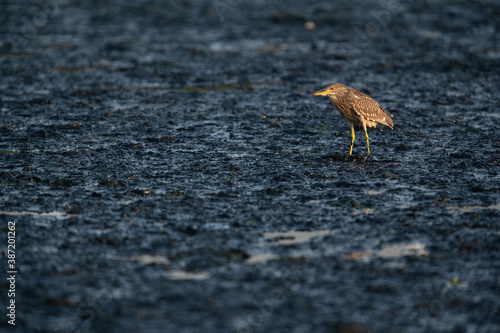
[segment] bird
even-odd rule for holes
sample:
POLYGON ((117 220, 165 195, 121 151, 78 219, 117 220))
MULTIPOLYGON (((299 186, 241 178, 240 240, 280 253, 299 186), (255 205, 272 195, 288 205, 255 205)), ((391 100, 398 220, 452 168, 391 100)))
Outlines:
POLYGON ((328 96, 333 106, 338 110, 340 114, 346 118, 350 125, 352 136, 352 140, 349 155, 352 155, 352 153, 355 137, 355 130, 364 129, 368 152, 368 157, 370 157, 369 136, 368 137, 367 127, 375 127, 381 125, 393 129, 393 122, 389 113, 377 102, 365 94, 352 88, 339 83, 333 83, 327 87, 310 95, 313 96, 328 96))

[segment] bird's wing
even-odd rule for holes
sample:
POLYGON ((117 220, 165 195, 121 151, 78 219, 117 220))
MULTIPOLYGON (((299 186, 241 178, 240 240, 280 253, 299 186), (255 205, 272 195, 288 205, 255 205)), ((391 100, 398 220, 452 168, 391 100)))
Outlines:
POLYGON ((352 108, 355 113, 362 118, 370 121, 375 122, 381 125, 386 126, 392 129, 393 127, 393 122, 391 118, 389 113, 384 109, 374 100, 368 96, 360 92, 355 93, 357 94, 353 94, 353 104, 352 108))

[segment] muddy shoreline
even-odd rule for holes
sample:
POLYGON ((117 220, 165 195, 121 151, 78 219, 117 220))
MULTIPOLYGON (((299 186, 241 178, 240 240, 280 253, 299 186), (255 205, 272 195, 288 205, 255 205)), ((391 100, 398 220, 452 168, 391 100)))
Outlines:
MULTIPOLYGON (((1 319, 0 327, 21 332, 500 332, 500 147, 498 97, 500 82, 499 3, 492 1, 371 2, 359 0, 347 3, 210 1, 192 0, 175 5, 158 1, 127 2, 114 0, 95 3, 20 1, 2 5, 0 33, 0 198, 1 244, 7 244, 8 221, 16 221, 16 327, 1 319), (351 158, 349 125, 325 99, 308 95, 336 81, 367 93, 393 115, 394 130, 369 129, 372 158, 367 160, 363 132, 358 133, 351 158)), ((2 271, 7 272, 7 247, 2 245, 2 271)), ((9 304, 8 293, 1 291, 1 305, 9 304)), ((10 288, 5 278, 1 290, 10 288)))

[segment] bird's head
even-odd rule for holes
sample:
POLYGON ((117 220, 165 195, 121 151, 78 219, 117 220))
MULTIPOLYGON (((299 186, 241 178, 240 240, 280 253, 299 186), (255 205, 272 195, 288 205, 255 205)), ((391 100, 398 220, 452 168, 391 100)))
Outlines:
POLYGON ((338 91, 340 89, 344 86, 338 83, 335 83, 331 85, 322 90, 316 92, 310 95, 313 96, 320 96, 325 95, 330 96, 335 95, 338 91))

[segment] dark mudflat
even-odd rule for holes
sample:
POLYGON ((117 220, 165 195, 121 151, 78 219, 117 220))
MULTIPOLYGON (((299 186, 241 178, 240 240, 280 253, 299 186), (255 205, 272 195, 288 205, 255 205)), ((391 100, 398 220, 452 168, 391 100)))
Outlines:
POLYGON ((7 221, 16 221, 16 328, 22 332, 500 332, 500 121, 499 102, 500 72, 500 4, 496 1, 457 2, 453 1, 352 1, 344 3, 309 1, 187 1, 175 5, 165 1, 43 2, 13 1, 0 5, 0 167, 0 215, 2 234, 2 328, 14 329, 7 322, 7 221), (335 81, 368 93, 393 115, 395 130, 370 129, 372 158, 366 159, 365 135, 358 131, 353 156, 349 156, 350 127, 326 99, 308 95, 335 81))

